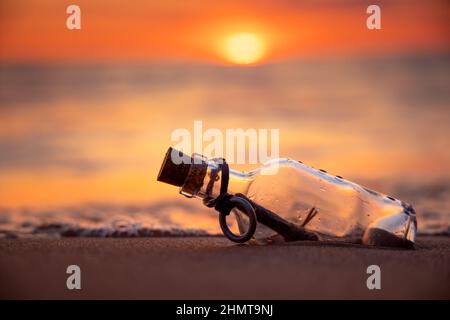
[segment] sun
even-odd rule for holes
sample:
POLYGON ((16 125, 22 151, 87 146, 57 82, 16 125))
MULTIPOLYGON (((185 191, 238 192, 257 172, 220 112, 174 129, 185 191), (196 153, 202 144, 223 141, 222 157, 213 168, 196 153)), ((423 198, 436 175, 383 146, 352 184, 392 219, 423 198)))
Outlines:
POLYGON ((256 63, 261 60, 265 53, 265 44, 262 38, 254 33, 237 33, 228 37, 225 41, 225 55, 228 60, 234 63, 243 65, 256 63))

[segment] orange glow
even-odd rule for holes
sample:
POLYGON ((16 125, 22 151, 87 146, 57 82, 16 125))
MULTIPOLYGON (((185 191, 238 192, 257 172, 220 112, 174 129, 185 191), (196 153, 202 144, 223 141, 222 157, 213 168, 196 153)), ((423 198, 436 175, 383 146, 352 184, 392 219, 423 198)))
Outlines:
POLYGON ((65 25, 67 3, 56 0, 2 0, 0 7, 0 61, 43 61, 47 62, 78 61, 139 60, 216 62, 224 63, 224 51, 217 52, 217 45, 228 35, 245 31, 254 33, 267 44, 264 61, 268 61, 315 55, 394 53, 399 52, 441 50, 447 48, 449 12, 445 1, 391 1, 383 4, 382 30, 375 32, 368 31, 365 25, 366 6, 363 2, 357 5, 346 2, 327 2, 323 4, 311 5, 294 2, 226 1, 206 1, 194 0, 188 2, 133 0, 126 4, 119 0, 98 1, 80 0, 76 2, 81 8, 82 29, 69 31, 65 25))
POLYGON ((261 37, 253 33, 239 33, 229 36, 225 41, 224 48, 225 56, 232 62, 238 64, 252 64, 258 62, 262 58, 265 53, 265 46, 264 42, 261 37))

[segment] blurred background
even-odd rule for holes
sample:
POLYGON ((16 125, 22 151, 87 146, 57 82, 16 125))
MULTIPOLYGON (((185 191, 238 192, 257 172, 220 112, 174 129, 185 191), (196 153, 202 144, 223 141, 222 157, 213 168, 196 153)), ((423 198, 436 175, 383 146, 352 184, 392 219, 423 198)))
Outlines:
POLYGON ((74 1, 81 9, 81 30, 68 30, 66 8, 74 2, 56 0, 1 0, 0 5, 0 232, 11 237, 46 230, 66 230, 68 225, 98 228, 120 221, 156 228, 198 229, 212 233, 219 231, 216 214, 195 201, 180 197, 176 188, 156 182, 156 177, 166 150, 172 144, 170 133, 177 128, 193 129, 193 120, 202 120, 204 128, 280 128, 280 155, 293 158, 411 203, 419 214, 419 233, 448 234, 450 215, 450 92, 449 1, 392 0, 375 2, 381 7, 381 30, 368 30, 366 9, 374 1, 287 1, 218 1, 80 0, 74 1))

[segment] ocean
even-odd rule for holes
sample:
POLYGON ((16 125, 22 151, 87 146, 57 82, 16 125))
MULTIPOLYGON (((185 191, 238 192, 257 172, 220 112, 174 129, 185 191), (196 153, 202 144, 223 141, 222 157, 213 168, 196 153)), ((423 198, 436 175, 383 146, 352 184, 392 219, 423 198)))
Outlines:
MULTIPOLYGON (((192 131, 194 120, 202 120, 204 127, 222 130, 229 128, 280 129, 280 156, 297 159, 412 204, 417 211, 419 234, 450 234, 450 104, 450 55, 434 55, 312 58, 246 67, 203 64, 136 63, 56 64, 0 64, 0 237, 98 236, 105 237, 219 235, 220 231, 216 213, 195 200, 181 197, 175 188, 155 182, 166 148, 175 144, 170 134, 181 127, 192 131)), ((236 169, 249 170, 255 166, 237 164, 236 169)))

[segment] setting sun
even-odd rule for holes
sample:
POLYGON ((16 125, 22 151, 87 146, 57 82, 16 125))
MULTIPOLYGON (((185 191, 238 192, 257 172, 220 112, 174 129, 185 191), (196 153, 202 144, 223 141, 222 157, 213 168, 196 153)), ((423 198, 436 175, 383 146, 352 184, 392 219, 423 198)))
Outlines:
POLYGON ((234 63, 239 64, 251 64, 260 61, 265 53, 265 44, 262 38, 252 33, 239 33, 233 35, 226 39, 225 46, 225 54, 227 59, 234 63))

